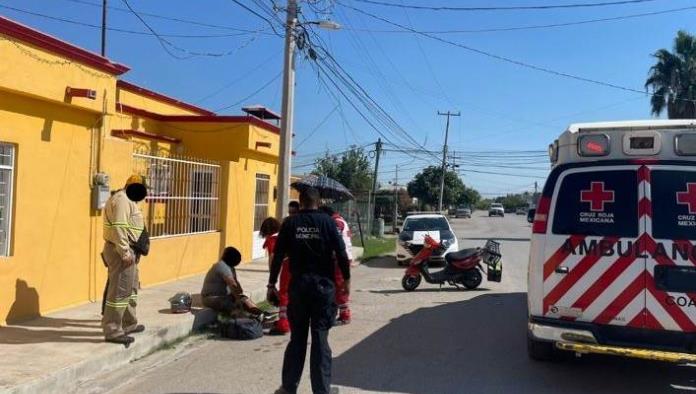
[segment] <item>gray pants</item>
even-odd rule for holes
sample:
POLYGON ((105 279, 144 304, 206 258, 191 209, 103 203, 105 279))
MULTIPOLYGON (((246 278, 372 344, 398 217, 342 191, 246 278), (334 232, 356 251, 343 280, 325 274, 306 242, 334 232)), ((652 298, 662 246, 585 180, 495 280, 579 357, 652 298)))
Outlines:
POLYGON ((126 334, 134 329, 137 325, 136 311, 137 301, 137 291, 139 283, 137 264, 132 264, 126 267, 123 261, 117 252, 113 244, 107 242, 104 247, 103 253, 103 257, 108 269, 108 284, 106 292, 106 298, 104 311, 102 319, 102 325, 105 338, 109 339, 118 337, 126 334))

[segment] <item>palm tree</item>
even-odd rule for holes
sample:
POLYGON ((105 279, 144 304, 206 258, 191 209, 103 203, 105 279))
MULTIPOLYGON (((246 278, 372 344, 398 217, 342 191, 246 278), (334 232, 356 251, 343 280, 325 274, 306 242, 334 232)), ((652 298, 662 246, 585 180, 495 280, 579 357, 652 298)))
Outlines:
POLYGON ((684 31, 679 31, 674 42, 674 47, 672 52, 666 49, 660 49, 652 55, 658 60, 650 69, 648 78, 645 84, 646 89, 651 88, 652 92, 651 103, 651 113, 658 117, 666 108, 669 119, 681 118, 696 118, 696 37, 684 31))

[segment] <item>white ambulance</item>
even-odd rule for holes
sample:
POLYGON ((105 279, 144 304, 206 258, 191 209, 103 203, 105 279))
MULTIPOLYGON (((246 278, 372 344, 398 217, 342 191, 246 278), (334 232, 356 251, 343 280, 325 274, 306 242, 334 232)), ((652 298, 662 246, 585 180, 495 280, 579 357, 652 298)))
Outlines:
POLYGON ((571 125, 549 148, 552 169, 539 200, 533 224, 528 277, 528 351, 531 358, 539 360, 550 359, 558 349, 580 354, 599 353, 677 362, 696 362, 696 120, 652 120, 571 125))

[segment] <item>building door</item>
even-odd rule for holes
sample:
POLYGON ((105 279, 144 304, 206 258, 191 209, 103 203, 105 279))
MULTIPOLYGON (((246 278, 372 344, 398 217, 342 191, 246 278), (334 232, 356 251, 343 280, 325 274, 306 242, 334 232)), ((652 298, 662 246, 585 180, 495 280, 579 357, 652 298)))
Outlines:
POLYGON ((256 174, 256 186, 254 212, 254 222, 252 248, 252 259, 262 258, 265 254, 263 247, 264 240, 259 235, 259 231, 262 223, 269 215, 269 200, 270 178, 268 175, 260 174, 256 174))

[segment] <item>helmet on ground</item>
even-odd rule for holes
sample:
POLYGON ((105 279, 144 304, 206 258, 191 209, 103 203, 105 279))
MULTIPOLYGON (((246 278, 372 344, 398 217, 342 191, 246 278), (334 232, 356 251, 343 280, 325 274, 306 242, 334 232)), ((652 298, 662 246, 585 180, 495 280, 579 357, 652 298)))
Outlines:
POLYGON ((192 297, 189 293, 183 292, 179 292, 169 299, 170 304, 172 313, 186 313, 191 311, 192 301, 192 297))

